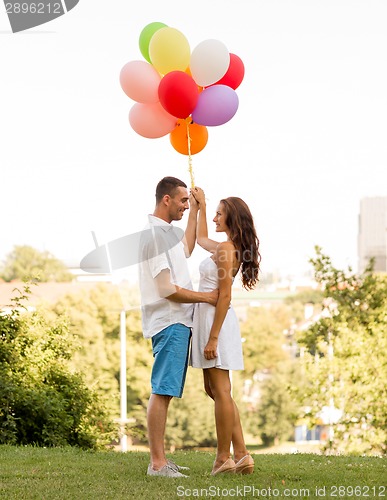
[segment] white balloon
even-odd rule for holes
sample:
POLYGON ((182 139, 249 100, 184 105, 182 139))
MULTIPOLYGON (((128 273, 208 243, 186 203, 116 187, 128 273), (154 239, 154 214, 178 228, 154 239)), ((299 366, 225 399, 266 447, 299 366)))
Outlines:
POLYGON ((230 55, 226 46, 220 41, 212 39, 208 39, 198 44, 193 51, 191 55, 190 66, 191 73, 193 78, 198 85, 204 87, 211 85, 223 77, 227 71, 230 63, 230 55))

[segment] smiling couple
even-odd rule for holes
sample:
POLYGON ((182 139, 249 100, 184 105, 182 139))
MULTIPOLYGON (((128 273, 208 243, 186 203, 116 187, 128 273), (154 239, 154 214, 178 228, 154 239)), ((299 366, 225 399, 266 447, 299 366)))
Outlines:
POLYGON ((239 272, 243 288, 252 290, 258 282, 260 262, 259 243, 252 215, 246 203, 238 197, 231 197, 220 200, 213 220, 217 233, 226 233, 227 241, 217 242, 208 237, 205 194, 201 188, 195 187, 189 192, 185 183, 174 177, 164 177, 156 186, 156 204, 153 214, 149 216, 148 234, 154 235, 142 242, 139 275, 142 305, 143 336, 151 339, 154 359, 151 377, 152 392, 147 409, 147 417, 150 458, 147 474, 151 476, 188 477, 180 471, 189 469, 178 465, 166 458, 164 444, 168 408, 172 397, 182 397, 188 364, 203 370, 204 386, 206 392, 214 402, 217 439, 217 452, 211 473, 215 475, 227 473, 253 473, 254 462, 246 447, 238 410, 231 394, 230 370, 243 370, 243 352, 238 320, 231 304, 231 290, 234 279, 239 272), (193 291, 186 260, 192 253, 196 242, 210 254, 200 265, 199 291, 193 291), (180 220, 189 208, 188 223, 182 241, 176 241, 171 222, 180 220), (231 442, 233 446, 234 456, 230 455, 231 442))

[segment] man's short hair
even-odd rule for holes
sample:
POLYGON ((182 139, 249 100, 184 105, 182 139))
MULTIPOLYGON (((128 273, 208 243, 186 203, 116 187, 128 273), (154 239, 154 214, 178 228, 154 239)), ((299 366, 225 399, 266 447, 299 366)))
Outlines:
POLYGON ((161 179, 157 185, 156 190, 156 202, 157 204, 161 202, 162 198, 166 195, 173 197, 177 188, 182 187, 187 188, 187 186, 184 182, 179 179, 174 177, 168 176, 161 179))

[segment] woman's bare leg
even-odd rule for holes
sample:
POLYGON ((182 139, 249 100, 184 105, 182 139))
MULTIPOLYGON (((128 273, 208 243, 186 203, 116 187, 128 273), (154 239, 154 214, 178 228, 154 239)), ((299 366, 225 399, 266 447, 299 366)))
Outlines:
POLYGON ((215 403, 215 418, 217 437, 217 456, 214 465, 214 469, 219 467, 230 457, 230 448, 234 426, 235 414, 234 403, 231 396, 231 385, 228 370, 224 370, 215 368, 210 368, 205 370, 207 371, 209 384, 215 403))
POLYGON ((234 424, 232 436, 232 440, 235 460, 236 462, 248 454, 245 442, 241 423, 239 413, 237 406, 233 400, 234 406, 234 424))
MULTIPOLYGON (((237 461, 244 457, 248 452, 245 443, 238 409, 236 404, 233 400, 234 410, 234 424, 232 432, 232 441, 234 452, 235 460, 237 461)), ((204 386, 205 390, 208 395, 214 400, 214 396, 212 392, 210 381, 210 377, 207 369, 203 369, 204 386)))

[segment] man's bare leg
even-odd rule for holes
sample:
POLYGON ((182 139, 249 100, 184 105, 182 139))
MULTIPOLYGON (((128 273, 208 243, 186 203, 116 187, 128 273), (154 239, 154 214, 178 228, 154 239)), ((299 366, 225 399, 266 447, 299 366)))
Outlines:
POLYGON ((171 396, 167 396, 155 394, 151 394, 149 401, 147 412, 148 436, 150 451, 150 459, 151 465, 154 470, 160 470, 167 462, 164 443, 168 408, 172 398, 171 396))

